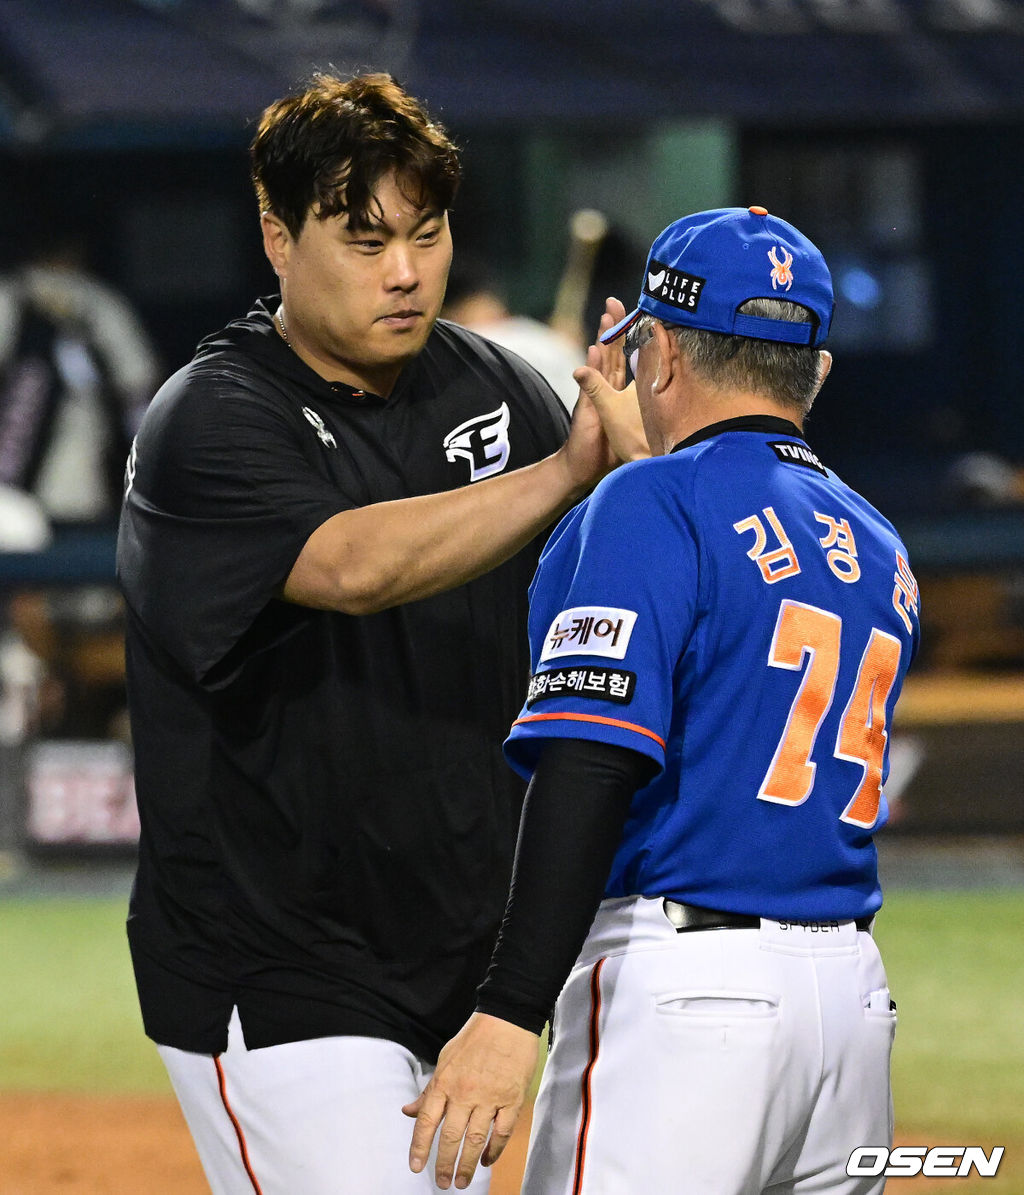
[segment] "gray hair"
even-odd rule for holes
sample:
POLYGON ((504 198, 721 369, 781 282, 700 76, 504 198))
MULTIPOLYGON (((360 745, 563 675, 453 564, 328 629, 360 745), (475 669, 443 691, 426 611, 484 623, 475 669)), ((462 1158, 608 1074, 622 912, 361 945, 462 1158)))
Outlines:
MULTIPOLYGON (((818 388, 820 351, 807 346, 752 338, 675 325, 666 325, 674 335, 681 350, 686 354, 698 376, 717 387, 752 391, 794 409, 803 417, 808 413, 818 388)), ((796 323, 806 322, 814 318, 804 306, 781 299, 758 298, 749 300, 739 308, 739 313, 796 323)))

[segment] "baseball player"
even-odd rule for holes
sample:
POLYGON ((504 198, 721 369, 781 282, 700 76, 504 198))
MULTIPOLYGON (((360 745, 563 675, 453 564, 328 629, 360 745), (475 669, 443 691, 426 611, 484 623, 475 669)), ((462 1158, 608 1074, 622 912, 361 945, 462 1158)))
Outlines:
POLYGON ((831 362, 823 348, 834 308, 830 274, 818 249, 791 225, 756 207, 707 211, 680 219, 659 235, 650 251, 638 307, 604 335, 608 343, 624 336, 652 458, 621 467, 562 521, 545 547, 531 591, 532 681, 506 744, 507 759, 530 779, 506 918, 474 1016, 441 1054, 434 1078, 409 1111, 418 1113, 410 1165, 420 1167, 438 1123, 446 1123, 436 1167, 440 1185, 465 1185, 494 1123, 484 1162, 500 1153, 532 1071, 537 1036, 556 997, 550 1053, 536 1107, 523 1192, 529 1195, 875 1192, 885 1180, 846 1177, 846 1161, 855 1146, 891 1142, 890 1054, 896 1015, 871 927, 882 901, 872 834, 884 825, 887 728, 919 635, 918 593, 905 548, 892 526, 816 457, 800 429, 831 362))
POLYGON ((251 150, 265 249, 282 289, 202 343, 193 361, 167 381, 148 409, 129 462, 117 562, 127 605, 127 671, 142 833, 128 931, 145 1030, 159 1046, 215 1195, 420 1195, 435 1189, 431 1175, 409 1173, 402 1105, 416 1096, 442 1045, 471 1012, 503 911, 524 786, 503 764, 499 745, 527 682, 526 595, 544 532, 612 463, 595 409, 581 400, 570 433, 564 407, 538 373, 507 351, 438 318, 452 251, 448 214, 459 179, 458 155, 444 131, 386 75, 343 80, 324 75, 265 111, 251 150))

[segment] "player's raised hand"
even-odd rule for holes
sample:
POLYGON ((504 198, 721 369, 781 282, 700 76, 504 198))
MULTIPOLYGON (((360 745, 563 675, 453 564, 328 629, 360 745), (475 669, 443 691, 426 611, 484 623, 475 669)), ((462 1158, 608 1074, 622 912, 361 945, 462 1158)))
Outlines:
POLYGON ((626 384, 626 364, 621 338, 607 345, 601 344, 600 337, 624 317, 626 309, 618 299, 610 296, 606 301, 606 309, 601 318, 596 343, 588 349, 587 364, 574 371, 574 378, 581 387, 581 396, 586 395, 598 413, 613 452, 620 461, 641 459, 650 455, 637 401, 635 383, 626 384))
POLYGON ((537 1065, 539 1036, 499 1018, 475 1012, 460 1032, 442 1049, 434 1075, 416 1100, 402 1108, 404 1113, 416 1119, 409 1156, 410 1169, 417 1174, 426 1166, 434 1136, 439 1134, 435 1179, 439 1188, 447 1190, 453 1181, 459 1190, 469 1185, 479 1160, 488 1167, 500 1157, 511 1135, 537 1065))
POLYGON ((556 455, 565 469, 570 490, 575 492, 574 501, 580 499, 609 472, 621 462, 609 442, 599 412, 587 394, 582 390, 574 408, 568 438, 556 455))

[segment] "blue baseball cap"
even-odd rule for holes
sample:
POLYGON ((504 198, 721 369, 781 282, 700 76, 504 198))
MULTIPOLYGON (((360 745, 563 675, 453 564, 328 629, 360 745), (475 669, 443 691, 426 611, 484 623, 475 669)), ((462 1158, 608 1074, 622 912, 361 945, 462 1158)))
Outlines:
POLYGON ((621 336, 643 312, 670 324, 759 339, 819 347, 827 337, 835 305, 830 272, 818 248, 792 225, 756 206, 748 208, 721 208, 685 216, 669 226, 654 240, 647 262, 643 284, 637 308, 599 339, 606 344, 621 336), (812 321, 799 323, 741 314, 737 311, 750 298, 777 298, 800 304, 812 312, 812 321))

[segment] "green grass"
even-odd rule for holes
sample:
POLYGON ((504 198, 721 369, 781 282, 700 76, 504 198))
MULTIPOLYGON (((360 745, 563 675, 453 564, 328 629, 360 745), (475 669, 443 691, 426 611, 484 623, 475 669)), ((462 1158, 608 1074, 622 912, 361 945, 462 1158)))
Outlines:
MULTIPOLYGON (((900 1013, 893 1077, 900 1132, 937 1132, 946 1143, 985 1143, 1006 1135, 1021 1142, 1024 1101, 1024 890, 955 892, 890 891, 876 930, 900 1013)), ((125 904, 121 899, 0 900, 0 1089, 112 1092, 167 1092, 170 1087, 155 1051, 144 1035, 136 1002, 124 930, 125 904)))
POLYGON ((898 1125, 902 1132, 941 1130, 950 1144, 954 1134, 970 1144, 1008 1138, 1024 1143, 1024 890, 897 892, 888 895, 876 932, 900 1015, 893 1064, 893 1083, 898 1125))
POLYGON ((170 1092, 169 1081, 152 1043, 144 1036, 131 973, 125 930, 126 901, 115 899, 42 899, 0 901, 0 1090, 49 1090, 102 1092, 170 1092))

